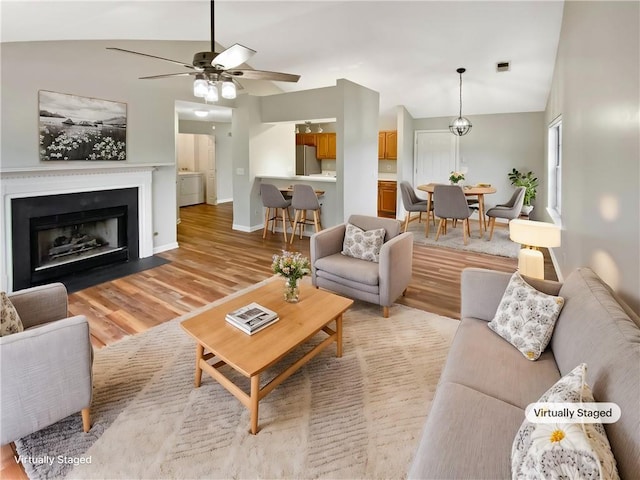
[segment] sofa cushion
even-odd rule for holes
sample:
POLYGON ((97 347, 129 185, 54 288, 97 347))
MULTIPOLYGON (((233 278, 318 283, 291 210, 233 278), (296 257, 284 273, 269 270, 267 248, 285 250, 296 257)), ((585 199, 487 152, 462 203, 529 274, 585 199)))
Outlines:
POLYGON ((379 281, 379 264, 365 261, 337 253, 316 260, 314 264, 316 271, 316 275, 322 275, 321 271, 328 272, 336 276, 359 283, 375 286, 377 286, 379 281))
POLYGON ((511 444, 524 416, 523 410, 465 386, 448 382, 441 382, 438 387, 422 433, 421 439, 408 474, 409 479, 505 479, 511 477, 510 456, 511 444))
POLYGON ((536 360, 546 348, 551 338, 554 326, 565 301, 562 297, 548 295, 537 290, 525 282, 518 272, 515 272, 510 279, 497 310, 495 317, 489 322, 488 327, 497 333, 514 346, 529 360, 536 360))
POLYGON ((366 231, 352 224, 347 224, 343 244, 342 254, 351 257, 367 261, 378 262, 379 258, 380 250, 384 242, 386 232, 384 228, 370 230, 366 231))
POLYGON ((24 331, 23 324, 17 311, 5 292, 0 292, 0 336, 4 336, 24 331))
POLYGON ((560 372, 565 375, 579 363, 588 364, 587 381, 591 387, 596 401, 617 403, 621 409, 622 415, 619 421, 604 426, 618 465, 618 470, 622 478, 633 478, 637 476, 640 453, 640 410, 637 405, 640 398, 640 331, 637 318, 632 319, 609 289, 591 269, 581 268, 569 274, 559 292, 565 299, 565 305, 556 325, 551 344, 560 372))
POLYGON ((450 348, 442 375, 442 381, 459 383, 523 409, 530 403, 535 401, 552 385, 561 377, 559 373, 551 350, 547 349, 536 362, 532 362, 523 357, 516 349, 488 328, 486 321, 473 318, 463 318, 460 324, 450 348))
MULTIPOLYGON (((603 427, 601 423, 532 423, 525 419, 516 436, 512 448, 512 475, 515 479, 561 478, 566 476, 607 480, 619 478, 612 452, 603 427)), ((585 380, 586 364, 581 364, 554 384, 539 400, 539 402, 557 402, 568 403, 593 402, 593 395, 585 380)))

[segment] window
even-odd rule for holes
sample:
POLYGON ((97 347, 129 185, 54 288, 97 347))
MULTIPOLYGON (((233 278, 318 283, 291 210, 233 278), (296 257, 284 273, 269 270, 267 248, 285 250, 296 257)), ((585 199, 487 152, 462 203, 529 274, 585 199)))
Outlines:
POLYGON ((548 177, 549 181, 548 202, 548 210, 556 223, 560 222, 562 207, 562 118, 560 116, 551 122, 548 133, 548 177))

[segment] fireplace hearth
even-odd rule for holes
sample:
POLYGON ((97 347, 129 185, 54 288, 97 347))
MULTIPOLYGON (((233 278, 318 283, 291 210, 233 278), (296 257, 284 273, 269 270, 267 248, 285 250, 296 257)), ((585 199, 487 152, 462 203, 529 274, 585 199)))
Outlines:
POLYGON ((14 290, 50 282, 78 274, 86 274, 90 269, 129 262, 138 259, 138 188, 120 189, 12 199, 12 233, 14 290))

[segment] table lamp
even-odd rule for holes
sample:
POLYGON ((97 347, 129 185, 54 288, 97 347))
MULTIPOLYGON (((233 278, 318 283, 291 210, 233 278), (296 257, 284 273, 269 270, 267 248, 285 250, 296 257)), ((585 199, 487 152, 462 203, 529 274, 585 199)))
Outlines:
POLYGON ((523 248, 520 251, 518 257, 518 270, 521 274, 536 278, 544 279, 544 258, 542 253, 538 248, 542 247, 549 248, 557 247, 561 245, 561 231, 559 227, 551 223, 518 219, 514 219, 509 222, 510 239, 515 242, 522 244, 523 248))

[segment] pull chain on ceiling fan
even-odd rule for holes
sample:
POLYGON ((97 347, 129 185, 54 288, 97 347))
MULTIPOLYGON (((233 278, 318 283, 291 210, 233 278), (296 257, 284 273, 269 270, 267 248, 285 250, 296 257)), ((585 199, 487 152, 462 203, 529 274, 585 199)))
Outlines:
POLYGON ((211 37, 211 51, 195 53, 191 64, 144 53, 113 47, 107 47, 107 49, 124 52, 165 61, 176 64, 191 70, 187 72, 156 75, 140 77, 140 79, 157 79, 181 76, 195 76, 193 87, 193 95, 209 102, 214 102, 219 100, 218 85, 222 98, 232 99, 236 97, 236 89, 243 89, 237 79, 296 82, 300 79, 299 75, 276 72, 257 70, 247 68, 237 69, 257 52, 240 44, 235 44, 219 53, 215 52, 215 2, 211 0, 210 5, 211 37))

